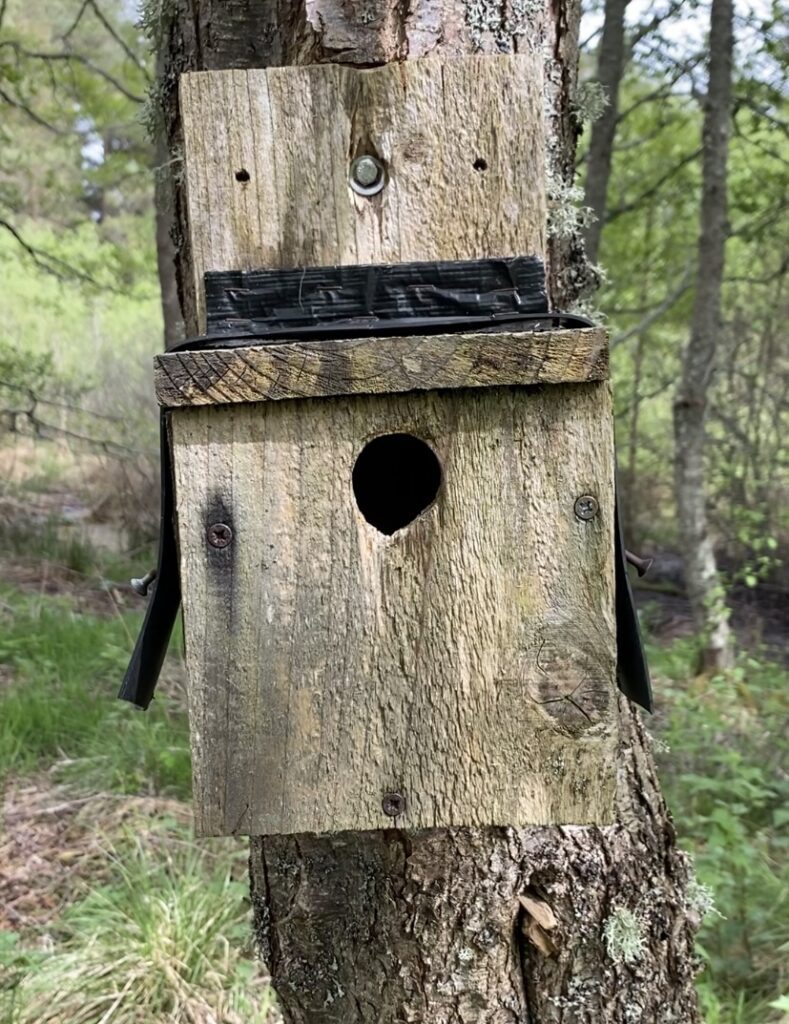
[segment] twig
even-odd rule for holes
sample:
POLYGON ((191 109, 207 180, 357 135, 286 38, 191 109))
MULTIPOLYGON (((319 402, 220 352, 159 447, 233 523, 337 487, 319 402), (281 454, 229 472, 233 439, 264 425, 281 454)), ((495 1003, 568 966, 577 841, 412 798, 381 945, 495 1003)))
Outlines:
POLYGON ((654 15, 650 21, 636 26, 630 35, 627 42, 628 47, 631 51, 642 40, 658 28, 667 20, 680 11, 683 5, 683 0, 673 0, 664 13, 654 15))
POLYGON ((46 440, 53 440, 57 436, 63 437, 96 447, 110 455, 119 455, 123 453, 134 455, 145 455, 143 451, 114 441, 96 439, 84 434, 54 425, 41 420, 34 414, 28 414, 27 417, 37 435, 46 440))
POLYGON ((6 813, 5 818, 6 822, 13 822, 21 820, 34 820, 42 818, 57 817, 98 799, 108 799, 121 800, 129 796, 126 794, 95 794, 62 802, 47 808, 41 808, 32 812, 24 811, 13 811, 6 813))
POLYGON ((127 98, 133 102, 140 104, 144 103, 144 97, 137 95, 126 88, 118 79, 83 55, 66 51, 39 51, 29 50, 15 40, 6 40, 0 43, 0 48, 10 47, 19 55, 32 60, 39 60, 45 62, 77 62, 105 80, 127 98))
POLYGON ((39 249, 28 242, 12 224, 4 219, 0 219, 0 226, 10 233, 39 268, 51 274, 59 279, 64 280, 63 271, 68 276, 78 279, 95 287, 101 289, 102 287, 95 279, 67 263, 58 257, 39 249), (59 272, 58 267, 64 270, 59 272))
MULTIPOLYGON (((28 387, 0 379, 0 387, 18 391, 26 394, 33 400, 34 404, 40 404, 73 412, 115 423, 124 423, 124 418, 98 412, 65 402, 48 399, 37 394, 28 387)), ((3 412, 14 412, 4 408, 3 412)))
POLYGON ((39 115, 30 107, 13 97, 0 88, 0 99, 8 105, 23 112, 30 119, 54 134, 61 135, 67 134, 61 129, 47 121, 39 115))
POLYGON ((89 0, 84 0, 74 20, 71 25, 61 38, 66 42, 77 28, 89 4, 89 0))
POLYGON ((622 344, 635 335, 642 333, 674 305, 691 287, 691 265, 688 263, 677 287, 667 295, 665 299, 642 318, 637 324, 614 337, 611 342, 612 349, 622 344))
POLYGON ((697 148, 682 158, 679 163, 670 168, 662 175, 648 188, 641 193, 635 199, 610 210, 605 217, 607 224, 621 216, 637 209, 648 199, 652 198, 660 189, 663 185, 680 172, 685 166, 698 158, 701 153, 701 149, 697 148))
POLYGON ((702 57, 698 56, 685 63, 677 66, 676 73, 652 91, 639 97, 628 107, 619 113, 617 119, 617 124, 621 123, 631 114, 642 105, 661 99, 670 92, 680 79, 702 61, 702 57))
POLYGON ((106 30, 127 56, 141 72, 147 81, 150 83, 152 79, 147 69, 138 57, 112 25, 100 9, 95 0, 87 0, 99 20, 106 30))

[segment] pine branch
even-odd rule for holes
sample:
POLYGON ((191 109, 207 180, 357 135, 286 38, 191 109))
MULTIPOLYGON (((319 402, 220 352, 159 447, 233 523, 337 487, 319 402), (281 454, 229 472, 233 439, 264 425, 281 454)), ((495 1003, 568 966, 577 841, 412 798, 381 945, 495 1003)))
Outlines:
POLYGON ((42 250, 28 242, 20 232, 7 220, 0 218, 0 228, 4 229, 10 233, 39 269, 61 280, 76 279, 99 289, 103 288, 94 278, 51 253, 42 250))
POLYGON ((0 88, 0 99, 9 106, 19 110, 35 123, 43 127, 54 134, 62 136, 68 134, 61 129, 47 121, 24 103, 13 97, 4 90, 0 88))
POLYGON ((692 286, 691 277, 692 266, 688 264, 677 286, 665 297, 663 301, 649 311, 637 324, 615 336, 611 341, 611 350, 619 346, 634 336, 641 334, 676 304, 679 300, 692 286))
POLYGON ((100 66, 95 64, 88 58, 81 54, 64 51, 39 51, 29 50, 23 46, 16 40, 5 40, 0 43, 0 48, 11 48, 20 56, 33 60, 38 60, 49 63, 60 62, 72 62, 80 64, 107 82, 130 101, 140 104, 144 103, 145 98, 132 92, 119 80, 100 66))

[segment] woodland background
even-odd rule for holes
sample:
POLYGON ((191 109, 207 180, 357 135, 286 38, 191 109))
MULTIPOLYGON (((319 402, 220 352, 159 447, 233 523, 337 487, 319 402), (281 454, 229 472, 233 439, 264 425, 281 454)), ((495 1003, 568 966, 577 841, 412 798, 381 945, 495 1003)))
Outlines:
MULTIPOLYGON (((117 0, 0 0, 0 769, 4 798, 0 851, 0 1024, 266 1021, 266 989, 248 942, 244 844, 191 842, 183 673, 177 639, 153 710, 139 717, 114 699, 143 607, 125 583, 152 565, 158 514, 157 420, 151 385, 151 355, 181 332, 169 260, 169 226, 165 157, 156 143, 155 34, 159 9, 117 0)), ((702 127, 709 11, 704 2, 589 2, 576 116, 583 123, 577 191, 552 195, 554 231, 570 230, 581 218, 601 285, 583 306, 611 329, 620 479, 629 547, 657 560, 638 596, 653 667, 658 709, 650 724, 681 843, 695 858, 701 933, 699 986, 707 1024, 789 1022, 789 795, 787 713, 789 594, 789 312, 787 44, 786 9, 766 3, 737 5, 729 175, 728 235, 717 358, 707 395, 707 508, 725 606, 737 642, 734 666, 699 673, 700 639, 684 592, 675 500, 673 411, 691 324, 699 255, 702 127)))

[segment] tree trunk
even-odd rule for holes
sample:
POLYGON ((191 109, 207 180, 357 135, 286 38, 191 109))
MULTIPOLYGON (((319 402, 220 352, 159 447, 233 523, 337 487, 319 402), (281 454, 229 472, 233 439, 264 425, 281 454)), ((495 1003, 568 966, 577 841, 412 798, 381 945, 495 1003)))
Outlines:
POLYGON ((721 327, 721 295, 727 233, 727 161, 731 105, 733 37, 733 0, 713 0, 711 11, 709 79, 703 129, 702 194, 697 278, 690 340, 684 355, 682 377, 674 406, 675 452, 675 485, 680 541, 684 562, 686 583, 697 629, 703 640, 703 665, 711 670, 729 667, 732 661, 732 646, 727 611, 717 574, 713 542, 707 518, 705 475, 705 425, 709 390, 713 373, 721 327))
POLYGON ((415 1021, 436 1024, 608 1024, 697 1021, 691 936, 698 919, 683 897, 689 871, 661 797, 644 730, 630 708, 623 708, 623 737, 618 808, 622 825, 605 828, 468 829, 305 836, 253 840, 250 860, 257 935, 289 1023, 308 1024, 398 1024, 415 1021))
POLYGON ((156 141, 155 197, 155 235, 158 273, 163 321, 164 347, 168 348, 183 337, 183 322, 177 284, 175 260, 176 253, 172 238, 173 212, 172 181, 168 171, 169 151, 165 137, 161 136, 156 141))
MULTIPOLYGON (((168 348, 184 336, 184 331, 176 272, 176 248, 173 241, 174 217, 174 180, 170 170, 170 150, 163 123, 156 117, 153 131, 155 152, 154 173, 155 219, 155 237, 158 275, 163 322, 164 348, 168 348)), ((159 47, 157 55, 157 76, 162 79, 165 70, 166 58, 163 48, 159 47)))
MULTIPOLYGON (((638 527, 639 519, 637 511, 643 504, 643 492, 639 493, 639 484, 637 460, 640 436, 640 417, 643 398, 641 393, 644 374, 644 365, 650 326, 643 326, 636 334, 633 358, 633 371, 632 396, 628 419, 627 452, 624 475, 624 512, 628 518, 624 527, 631 544, 640 545, 640 539, 638 527)), ((653 284, 652 263, 647 255, 647 265, 642 274, 639 293, 639 306, 645 310, 649 307, 653 284)), ((644 253, 650 253, 654 226, 654 209, 650 206, 646 212, 644 228, 644 253)))
POLYGON ((620 85, 625 65, 625 15, 629 0, 606 0, 605 6, 603 31, 599 48, 596 79, 605 91, 607 104, 602 114, 593 124, 588 154, 584 205, 593 212, 585 231, 585 251, 590 262, 597 263, 601 237, 605 219, 607 197, 618 114, 618 101, 620 85))
MULTIPOLYGON (((619 825, 611 827, 502 828, 367 832, 253 839, 250 860, 256 935, 289 1024, 528 1024, 697 1022, 692 936, 698 922, 684 895, 689 873, 659 791, 646 735, 634 710, 620 696, 622 732, 618 790, 619 825)), ((169 27, 163 96, 171 148, 176 157, 182 149, 176 87, 179 71, 335 61, 366 66, 430 55, 446 58, 476 50, 495 52, 537 47, 545 54, 546 113, 552 176, 565 181, 571 173, 575 142, 571 103, 576 74, 579 9, 577 3, 506 5, 424 1, 418 8, 382 0, 350 6, 331 0, 261 2, 257 0, 176 0, 169 27)), ((567 305, 588 279, 579 237, 552 241, 549 252, 549 290, 555 307, 567 305)), ((176 189, 179 278, 187 323, 197 323, 184 199, 176 189)))

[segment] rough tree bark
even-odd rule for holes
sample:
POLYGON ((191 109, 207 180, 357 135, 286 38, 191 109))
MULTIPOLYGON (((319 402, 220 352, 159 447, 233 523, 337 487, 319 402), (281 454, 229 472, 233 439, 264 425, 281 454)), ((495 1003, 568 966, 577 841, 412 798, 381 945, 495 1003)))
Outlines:
POLYGON ((163 321, 164 347, 167 348, 183 337, 183 322, 177 284, 175 261, 175 247, 172 240, 173 226, 173 208, 172 181, 167 171, 169 152, 166 139, 161 135, 156 141, 155 194, 156 198, 156 211, 155 234, 158 273, 163 321))
MULTIPOLYGON (((164 349, 168 348, 184 336, 184 327, 176 271, 176 248, 173 240, 174 230, 174 181, 170 165, 170 148, 163 120, 159 117, 155 117, 152 131, 154 146, 155 237, 158 275, 163 323, 164 349)), ((158 80, 164 77, 167 61, 161 39, 157 39, 156 67, 158 80)))
POLYGON ((625 65, 626 50, 625 39, 625 13, 630 0, 606 0, 602 36, 598 52, 596 80, 604 89, 607 104, 601 115, 592 126, 587 162, 584 204, 593 212, 584 233, 587 258, 593 263, 597 262, 601 237, 604 225, 608 189, 619 108, 619 91, 625 65))
MULTIPOLYGON (((659 790, 645 732, 635 711, 620 697, 622 726, 617 827, 507 828, 375 832, 253 839, 250 860, 256 933, 289 1024, 527 1024, 625 1024, 690 1024, 697 1021, 692 943, 698 915, 685 896, 689 873, 659 790)), ((552 176, 565 181, 572 172, 576 132, 570 110, 577 65, 578 4, 561 0, 508 4, 477 0, 423 0, 412 5, 376 0, 351 5, 335 0, 169 0, 163 97, 171 149, 177 160, 182 142, 175 81, 183 70, 334 61, 366 66, 430 55, 446 58, 462 53, 537 48, 545 54, 546 113, 552 176)), ((551 244, 549 286, 555 307, 567 306, 588 279, 579 237, 551 244)), ((179 276, 187 325, 196 319, 184 201, 176 189, 179 276)))
POLYGON ((675 489, 686 584, 698 633, 703 639, 703 668, 714 670, 731 666, 733 654, 727 613, 718 578, 714 549, 707 516, 705 476, 706 413, 721 327, 721 297, 727 233, 727 167, 732 85, 733 30, 733 0, 713 0, 711 8, 709 78, 703 125, 702 192, 697 277, 690 339, 684 354, 682 376, 674 406, 675 456, 675 489))

